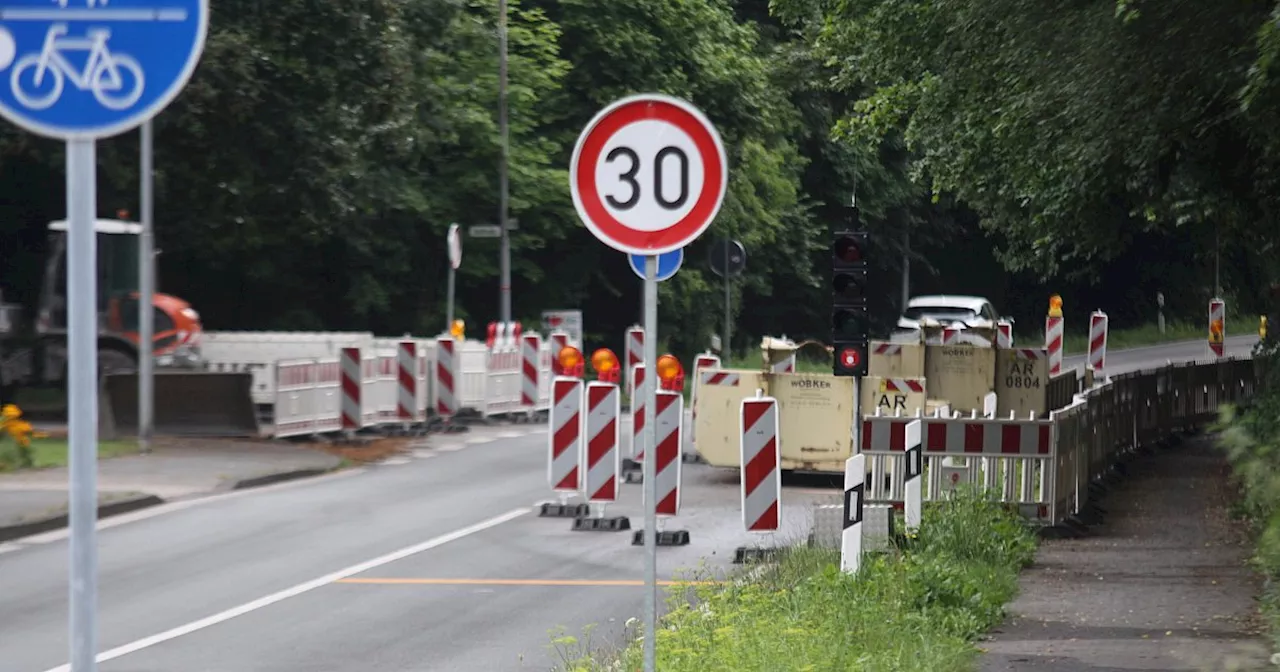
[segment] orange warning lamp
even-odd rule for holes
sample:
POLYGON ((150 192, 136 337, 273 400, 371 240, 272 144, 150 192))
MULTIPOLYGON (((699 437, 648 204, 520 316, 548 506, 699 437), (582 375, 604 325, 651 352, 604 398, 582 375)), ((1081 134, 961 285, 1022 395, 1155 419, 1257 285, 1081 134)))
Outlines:
POLYGON ((561 375, 575 377, 581 377, 583 372, 584 364, 582 353, 577 347, 567 345, 560 350, 557 357, 561 371, 561 375))
POLYGON ((117 219, 124 221, 128 221, 129 217, 129 211, 126 209, 118 209, 116 215, 117 213, 117 219))
POLYGON ((1223 342, 1223 333, 1224 327, 1222 319, 1210 321, 1210 342, 1215 343, 1219 343, 1223 342))
POLYGON ((617 356, 611 349, 605 348, 601 348, 592 353, 591 362, 593 368, 597 374, 597 378, 600 382, 615 383, 619 382, 620 378, 621 369, 619 360, 617 356))
POLYGON ((658 358, 656 367, 658 377, 661 382, 662 389, 672 391, 682 390, 684 373, 682 366, 677 358, 669 354, 664 354, 658 358))
POLYGON ((455 319, 450 327, 450 333, 453 337, 455 339, 460 341, 465 339, 465 322, 459 319, 455 319))
POLYGON ((1062 308, 1063 303, 1060 295, 1056 294, 1050 296, 1048 315, 1050 317, 1063 317, 1062 308))

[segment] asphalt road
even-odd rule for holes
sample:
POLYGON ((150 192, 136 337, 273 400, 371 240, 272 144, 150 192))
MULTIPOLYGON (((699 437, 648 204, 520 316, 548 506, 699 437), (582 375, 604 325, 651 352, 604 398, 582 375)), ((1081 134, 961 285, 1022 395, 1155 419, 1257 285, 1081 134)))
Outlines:
MULTIPOLYGON (((559 657, 548 647, 558 626, 579 637, 589 625, 593 643, 620 643, 625 622, 642 611, 643 548, 630 546, 630 533, 571 532, 569 520, 538 518, 531 505, 546 500, 545 432, 536 426, 481 428, 469 435, 446 437, 409 459, 328 477, 164 506, 100 522, 99 650, 108 653, 101 672, 466 672, 550 669, 559 657)), ((67 661, 65 532, 54 532, 0 547, 0 672, 53 672, 67 661)), ((757 543, 741 530, 736 478, 705 466, 687 464, 681 515, 668 528, 689 530, 693 542, 688 547, 659 549, 659 578, 715 578, 728 570, 735 547, 757 543)), ((783 529, 776 542, 796 541, 808 532, 810 503, 835 500, 837 491, 789 486, 784 492, 783 529)), ((1109 355, 1112 371, 1162 365, 1168 359, 1196 357, 1203 344, 1177 344, 1109 355)), ((627 486, 609 515, 626 514, 640 528, 639 486, 627 486)), ((1248 354, 1249 341, 1231 338, 1231 351, 1248 354)))
MULTIPOLYGON (((1157 368, 1172 362, 1208 361, 1210 354, 1206 341, 1183 341, 1161 345, 1111 351, 1107 353, 1106 372, 1113 375, 1137 370, 1157 368)), ((1258 340, 1257 335, 1230 337, 1226 339, 1226 356, 1248 358, 1258 340)), ((1064 358, 1064 366, 1083 369, 1086 358, 1083 354, 1064 358)))

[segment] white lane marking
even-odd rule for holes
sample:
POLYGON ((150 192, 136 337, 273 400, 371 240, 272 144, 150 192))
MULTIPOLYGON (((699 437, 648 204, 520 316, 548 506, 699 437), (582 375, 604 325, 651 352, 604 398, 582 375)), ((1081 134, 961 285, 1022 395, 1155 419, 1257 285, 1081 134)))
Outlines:
POLYGON ((528 435, 528 432, 504 432, 497 437, 500 439, 510 439, 521 438, 528 435))
POLYGON ((468 438, 465 443, 468 445, 473 445, 491 442, 497 440, 496 437, 476 437, 468 438))
POLYGON ((412 463, 412 459, 408 457, 394 457, 392 458, 388 458, 379 463, 380 465, 391 466, 398 466, 412 463))
POLYGON ((455 452, 468 448, 468 444, 447 444, 437 447, 432 451, 436 453, 455 452))
MULTIPOLYGON (((98 654, 95 661, 102 663, 212 626, 308 592, 332 583, 423 552, 494 527, 528 514, 531 509, 522 507, 472 525, 328 574, 207 617, 115 648, 98 654)), ((49 669, 45 672, 70 672, 70 664, 49 669)))
MULTIPOLYGON (((326 475, 295 480, 268 486, 249 488, 192 499, 165 503, 133 512, 110 517, 100 520, 95 527, 99 531, 197 506, 220 501, 299 487, 351 476, 364 472, 365 468, 349 468, 326 475)), ((62 540, 69 536, 69 530, 65 528, 48 532, 24 537, 19 540, 24 544, 44 544, 62 540)))

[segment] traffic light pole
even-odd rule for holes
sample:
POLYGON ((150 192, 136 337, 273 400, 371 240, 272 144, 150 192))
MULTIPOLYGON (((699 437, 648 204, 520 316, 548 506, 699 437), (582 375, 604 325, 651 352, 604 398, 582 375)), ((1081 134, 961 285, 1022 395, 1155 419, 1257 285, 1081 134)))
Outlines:
POLYGON ((854 378, 854 389, 853 393, 854 397, 854 407, 852 429, 852 437, 853 445, 850 455, 855 455, 861 452, 862 443, 861 443, 864 420, 863 418, 862 399, 861 391, 863 378, 860 376, 854 378))

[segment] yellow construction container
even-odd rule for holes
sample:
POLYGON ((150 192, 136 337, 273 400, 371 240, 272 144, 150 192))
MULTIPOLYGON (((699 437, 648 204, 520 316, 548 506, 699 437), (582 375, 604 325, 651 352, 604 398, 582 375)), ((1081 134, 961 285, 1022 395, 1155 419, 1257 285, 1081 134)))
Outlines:
POLYGON ((946 399, 953 410, 967 414, 973 411, 982 412, 984 398, 993 391, 996 366, 996 349, 968 345, 926 345, 925 350, 925 374, 928 397, 932 399, 946 399))

